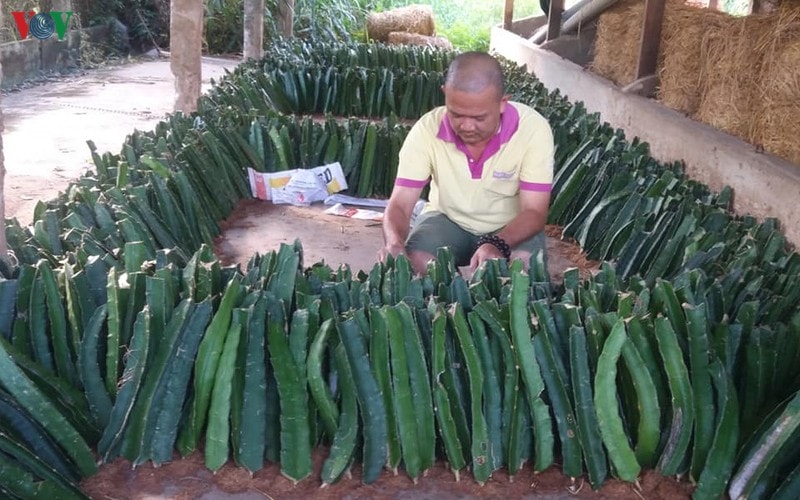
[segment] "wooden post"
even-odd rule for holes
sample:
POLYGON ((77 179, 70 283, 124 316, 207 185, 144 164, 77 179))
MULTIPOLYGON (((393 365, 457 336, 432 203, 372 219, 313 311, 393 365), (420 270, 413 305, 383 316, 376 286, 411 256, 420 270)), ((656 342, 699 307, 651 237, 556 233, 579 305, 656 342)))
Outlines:
POLYGON ((51 10, 64 12, 73 10, 73 4, 72 0, 51 0, 51 10))
POLYGON ((171 0, 170 30, 170 68, 174 77, 176 94, 175 99, 174 110, 188 114, 197 110, 197 102, 201 92, 201 60, 204 6, 203 0, 171 0))
POLYGON ((551 0, 549 5, 548 22, 548 28, 546 40, 548 41, 553 40, 559 37, 561 28, 564 3, 564 0, 551 0))
POLYGON ((295 4, 294 0, 278 0, 278 17, 282 31, 282 35, 286 38, 293 38, 293 28, 295 4))
POLYGON ((40 12, 49 12, 53 11, 60 12, 65 12, 72 11, 72 0, 40 0, 39 2, 40 12))
POLYGON ((636 77, 639 79, 656 74, 657 63, 664 12, 665 0, 645 0, 645 11, 642 34, 636 77))
MULTIPOLYGON (((6 170, 4 162, 3 143, 2 136, 4 129, 4 123, 3 119, 2 108, 0 108, 0 221, 5 221, 5 200, 4 187, 6 170)), ((7 242, 5 232, 5 223, 3 223, 3 229, 0 233, 0 259, 8 261, 7 242)), ((2 81, 2 63, 0 63, 0 81, 2 81)))
POLYGON ((265 2, 262 0, 244 0, 243 57, 245 60, 250 58, 257 59, 261 59, 263 52, 264 34, 263 36, 265 2))
POLYGON ((514 0, 505 0, 504 22, 503 24, 504 30, 508 31, 512 31, 513 21, 513 14, 514 0))

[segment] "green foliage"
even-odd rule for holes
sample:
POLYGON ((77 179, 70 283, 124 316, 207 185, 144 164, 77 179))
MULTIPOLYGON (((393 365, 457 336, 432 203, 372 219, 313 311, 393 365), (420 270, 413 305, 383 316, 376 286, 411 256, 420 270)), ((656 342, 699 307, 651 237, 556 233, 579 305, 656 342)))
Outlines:
MULTIPOLYGON (((434 13, 438 34, 444 36, 450 40, 457 49, 488 51, 491 27, 503 22, 503 2, 490 2, 475 0, 463 0, 441 1, 434 0, 425 3, 431 3, 434 8, 434 13)), ((538 0, 517 0, 514 4, 514 18, 517 19, 541 13, 538 0)))
MULTIPOLYGON (((372 11, 378 12, 415 3, 432 5, 438 34, 449 39, 458 50, 488 50, 491 26, 502 22, 503 2, 489 2, 485 0, 294 0, 293 34, 298 38, 326 42, 348 42, 365 39, 365 22, 367 14, 372 11)), ((155 43, 162 47, 168 46, 169 34, 169 0, 74 0, 73 7, 85 26, 106 22, 109 17, 115 17, 128 27, 132 47, 136 49, 148 49, 155 43)), ((209 53, 236 53, 242 51, 243 11, 243 0, 206 0, 206 15, 204 25, 204 50, 209 53)), ((264 28, 266 44, 280 37, 281 30, 278 3, 283 0, 266 0, 264 28)), ((539 0, 516 0, 514 14, 515 20, 540 13, 539 0)), ((16 0, 4 3, 4 7, 35 4, 32 0, 16 0)), ((3 40, 16 32, 7 25, 3 30, 3 40)))
POLYGON ((169 35, 169 24, 170 4, 169 0, 135 0, 120 2, 121 8, 119 19, 128 27, 131 45, 136 48, 152 48, 153 42, 161 47, 168 45, 169 35))
POLYGON ((296 13, 294 25, 295 36, 305 39, 313 39, 323 41, 342 41, 347 42, 352 40, 355 33, 362 29, 367 12, 367 2, 360 0, 353 1, 343 0, 295 0, 295 9, 296 13))
POLYGON ((169 35, 170 0, 73 0, 73 9, 80 19, 83 26, 102 25, 115 18, 127 27, 130 44, 135 50, 149 50, 155 43, 160 47, 168 47, 169 35))
MULTIPOLYGON (((302 39, 311 39, 323 42, 340 41, 351 41, 355 33, 362 29, 367 11, 367 3, 362 0, 357 1, 337 0, 295 0, 294 5, 293 31, 295 36, 302 39)), ((243 0, 208 0, 206 4, 205 33, 205 49, 210 53, 233 53, 242 51, 243 11, 243 0)), ((267 44, 281 36, 281 24, 278 5, 281 0, 266 0, 265 4, 264 37, 267 44)))
MULTIPOLYGON (((502 22, 503 16, 504 3, 499 1, 473 0, 373 0, 368 4, 369 9, 378 12, 413 4, 432 5, 437 33, 451 41, 456 49, 487 51, 489 46, 491 27, 502 22)), ((514 19, 535 15, 541 12, 538 0, 517 0, 514 4, 514 19)))
POLYGON ((241 52, 243 36, 243 0, 207 0, 204 23, 204 51, 211 53, 230 53, 241 52))
POLYGON ((488 51, 490 38, 490 26, 481 26, 462 21, 458 21, 445 29, 441 30, 439 34, 445 37, 452 43, 455 48, 465 50, 488 51))
MULTIPOLYGON (((491 25, 502 23, 503 3, 480 0, 295 0, 294 11, 294 35, 299 38, 324 42, 347 42, 364 39, 366 15, 371 11, 383 11, 415 3, 432 5, 438 34, 447 37, 458 50, 488 50, 491 25)), ((208 0, 206 4, 205 47, 209 53, 228 53, 242 51, 242 18, 243 0, 208 0)), ((266 0, 265 43, 280 37, 280 27, 278 4, 279 0, 266 0)), ((539 0, 518 0, 515 4, 515 19, 540 13, 539 0)))

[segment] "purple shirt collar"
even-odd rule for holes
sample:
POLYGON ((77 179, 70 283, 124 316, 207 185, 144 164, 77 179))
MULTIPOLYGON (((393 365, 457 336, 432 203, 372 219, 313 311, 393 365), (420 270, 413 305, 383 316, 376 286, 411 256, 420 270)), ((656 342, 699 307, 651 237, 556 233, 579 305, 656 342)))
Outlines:
POLYGON ((446 113, 442 119, 437 136, 441 140, 455 144, 456 148, 465 154, 470 171, 472 179, 479 179, 482 177, 483 167, 486 161, 493 155, 498 152, 501 146, 509 141, 517 130, 519 125, 519 113, 512 104, 507 103, 501 117, 500 130, 490 140, 487 144, 480 158, 476 159, 472 163, 469 152, 465 144, 457 135, 452 127, 446 113))

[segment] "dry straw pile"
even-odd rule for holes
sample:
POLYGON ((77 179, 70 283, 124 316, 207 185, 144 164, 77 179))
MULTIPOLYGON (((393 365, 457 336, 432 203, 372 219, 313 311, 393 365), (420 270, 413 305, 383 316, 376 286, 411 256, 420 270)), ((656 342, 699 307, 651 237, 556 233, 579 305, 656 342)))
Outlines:
POLYGON ((623 87, 635 80, 644 9, 644 3, 637 0, 619 1, 610 9, 601 15, 598 21, 592 70, 623 87))
MULTIPOLYGON (((787 159, 800 165, 800 141, 796 138, 800 132, 800 8, 783 8, 775 13, 738 17, 687 5, 681 0, 667 0, 658 64, 660 86, 657 97, 666 105, 787 159)), ((644 8, 643 2, 635 1, 617 5, 599 18, 593 67, 594 71, 622 86, 632 82, 635 77, 644 8)))
POLYGON ((777 15, 777 20, 769 37, 761 41, 763 45, 762 72, 757 100, 760 104, 755 111, 750 132, 751 142, 762 145, 766 150, 783 157, 800 166, 800 96, 800 9, 780 11, 777 15))
POLYGON ((659 66, 659 75, 660 85, 658 97, 664 104, 687 114, 693 114, 699 109, 703 69, 701 62, 701 55, 707 48, 703 45, 710 40, 704 38, 707 31, 718 33, 717 27, 730 17, 717 11, 692 7, 678 3, 671 3, 664 19, 661 47, 661 60, 659 66))
POLYGON ((367 17, 367 33, 370 39, 377 41, 385 42, 389 41, 389 34, 393 32, 407 32, 430 36, 435 33, 435 26, 432 6, 414 4, 382 12, 371 12, 367 17))
POLYGON ((769 16, 753 16, 743 17, 726 17, 723 22, 709 28, 702 40, 700 100, 694 118, 748 141, 752 141, 750 130, 755 111, 762 105, 759 98, 759 89, 762 78, 762 50, 758 42, 770 28, 772 21, 769 16))
POLYGON ((452 43, 446 38, 439 36, 430 36, 401 31, 399 32, 391 32, 388 36, 388 43, 393 44, 402 44, 409 45, 428 46, 445 49, 453 49, 452 43))

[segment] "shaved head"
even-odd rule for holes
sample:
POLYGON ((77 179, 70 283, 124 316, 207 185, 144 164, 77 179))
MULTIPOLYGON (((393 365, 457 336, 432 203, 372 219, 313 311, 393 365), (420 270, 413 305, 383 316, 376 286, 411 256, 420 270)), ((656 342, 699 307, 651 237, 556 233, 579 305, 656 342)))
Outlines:
POLYGON ((472 51, 458 55, 449 66, 445 81, 445 88, 470 93, 478 93, 490 88, 495 90, 499 99, 504 93, 504 81, 502 69, 498 61, 488 53, 472 51))

